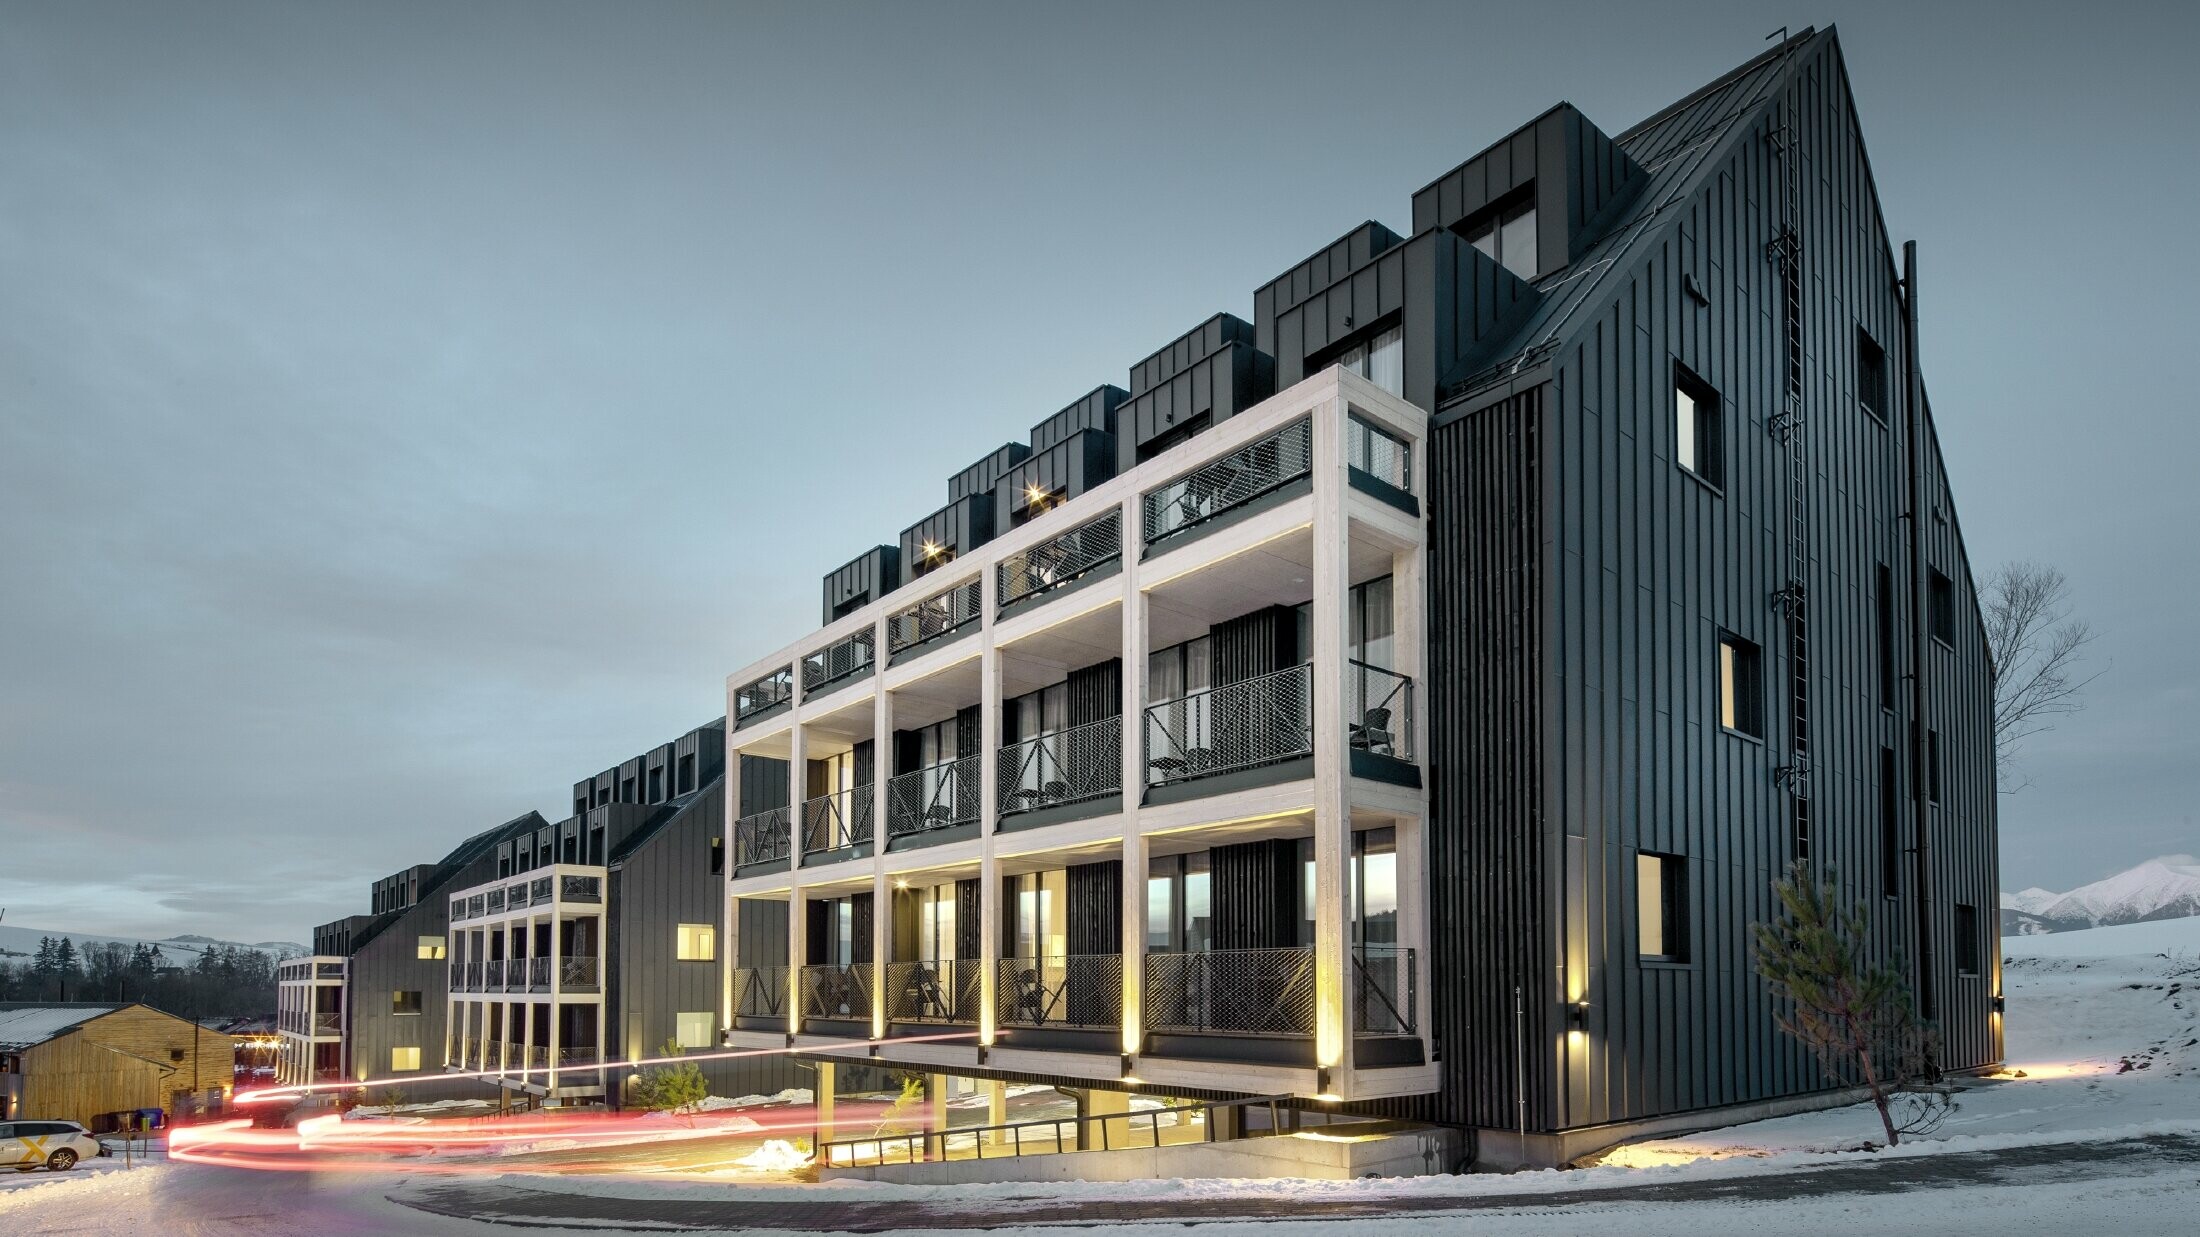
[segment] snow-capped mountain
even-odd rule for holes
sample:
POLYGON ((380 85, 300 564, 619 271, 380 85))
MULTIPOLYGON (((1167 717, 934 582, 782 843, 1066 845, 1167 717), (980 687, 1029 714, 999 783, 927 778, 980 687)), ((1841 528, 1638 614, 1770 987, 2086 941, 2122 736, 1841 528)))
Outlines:
POLYGON ((2028 935, 2094 927, 2200 915, 2200 861, 2188 854, 2153 858, 2126 871, 2064 893, 2035 888, 2000 895, 2004 933, 2028 935))
POLYGON ((145 938, 0 925, 0 961, 19 961, 34 955, 41 937, 71 938, 80 950, 89 944, 115 942, 131 948, 140 943, 157 944, 171 964, 187 966, 197 961, 198 957, 214 946, 256 949, 278 959, 309 954, 307 947, 298 943, 277 941, 247 943, 215 940, 204 936, 187 934, 158 940, 145 938))

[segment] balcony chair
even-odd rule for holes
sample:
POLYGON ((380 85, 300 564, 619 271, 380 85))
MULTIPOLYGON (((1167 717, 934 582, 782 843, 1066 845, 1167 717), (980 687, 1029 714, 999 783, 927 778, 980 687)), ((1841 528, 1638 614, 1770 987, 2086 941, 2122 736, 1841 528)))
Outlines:
POLYGON ((1389 707, 1370 707, 1363 712, 1362 720, 1350 727, 1349 739, 1351 747, 1387 755, 1395 755, 1395 737, 1390 729, 1392 713, 1389 707))

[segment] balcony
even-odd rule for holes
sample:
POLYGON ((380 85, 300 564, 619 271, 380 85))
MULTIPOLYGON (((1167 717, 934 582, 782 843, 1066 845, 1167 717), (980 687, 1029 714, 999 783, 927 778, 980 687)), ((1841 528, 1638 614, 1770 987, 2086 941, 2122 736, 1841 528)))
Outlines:
POLYGON ((997 808, 1003 817, 1119 795, 1122 788, 1121 717, 1111 717, 1002 746, 997 762, 997 808))
POLYGON ((974 579, 926 598, 888 618, 889 657, 893 657, 928 644, 949 639, 975 625, 982 614, 981 584, 974 579))
POLYGON ((493 992, 502 991, 504 987, 505 963, 503 959, 492 959, 484 962, 483 990, 493 992))
POLYGON ((738 967, 734 974, 736 1019, 784 1020, 786 1013, 787 984, 789 968, 785 966, 738 967))
POLYGON ((940 763, 894 777, 888 781, 888 829, 890 842, 976 822, 980 811, 980 760, 974 755, 940 763))
POLYGON ((1412 445, 1394 433, 1355 414, 1350 416, 1347 428, 1346 457, 1349 483, 1354 487, 1410 514, 1419 515, 1419 502, 1412 494, 1412 445))
POLYGON ((567 955, 559 957, 559 989, 564 992, 595 992, 599 983, 599 961, 595 956, 581 955, 567 955))
POLYGON ((1417 1036, 1417 959, 1414 949, 1399 946, 1370 944, 1354 947, 1352 959, 1355 1006, 1355 1036, 1417 1036))
POLYGON ((844 849, 872 841, 875 823, 875 791, 873 786, 863 785, 813 798, 803 804, 805 855, 844 849))
POLYGON ((485 896, 486 900, 485 914, 498 915, 503 913, 506 908, 506 888, 500 887, 489 891, 485 896))
POLYGON ((1208 463, 1195 471, 1141 495, 1143 544, 1151 551, 1233 513, 1252 510, 1257 501, 1312 475, 1312 420, 1302 420, 1208 463))
POLYGON ((1277 764, 1312 755, 1312 667, 1300 665, 1223 686, 1207 689, 1147 707, 1143 724, 1148 785, 1157 787, 1277 764))
POLYGON ((1348 745, 1354 750, 1410 763, 1413 759, 1414 705, 1414 680, 1394 671, 1349 659, 1346 666, 1346 721, 1348 745))
POLYGON ((530 991, 548 991, 550 987, 550 958, 544 956, 527 959, 526 987, 530 991))
POLYGON ((567 903, 598 904, 602 902, 603 877, 597 875, 580 873, 562 873, 559 878, 559 900, 567 903))
POLYGON ((792 667, 787 667, 762 677, 736 689, 734 695, 734 724, 736 728, 791 706, 793 698, 794 682, 792 667))
POLYGON ((734 863, 737 868, 783 861, 789 857, 792 809, 788 807, 777 807, 738 819, 735 825, 734 848, 734 863))
POLYGON ((872 965, 866 963, 846 965, 811 965, 801 968, 800 987, 802 1015, 805 1020, 815 1019, 869 1022, 872 1015, 871 986, 872 965))
POLYGON ((1004 1026, 1088 1029, 1114 1028, 1120 1026, 1123 968, 1120 954, 1001 959, 997 973, 997 1020, 1004 1026))
POLYGON ((1147 954, 1144 965, 1141 1010, 1145 1029, 1162 1033, 1227 1033, 1272 1036, 1312 1036, 1315 1025, 1315 959, 1311 947, 1147 954))
POLYGON ((975 959, 952 959, 929 962, 899 962, 886 966, 887 1017, 890 1022, 972 1024, 980 1019, 982 963, 975 959))
POLYGON ((1067 588, 1081 580, 1097 575, 1122 560, 1121 510, 1113 510, 1049 540, 1007 557, 996 565, 997 603, 1002 609, 1067 588))
POLYGON ((473 961, 465 964, 465 991, 478 992, 483 990, 484 974, 484 964, 479 961, 473 961))
POLYGON ((874 633, 870 628, 865 628, 821 650, 805 656, 801 664, 803 693, 808 696, 866 673, 873 668, 875 658, 874 633))

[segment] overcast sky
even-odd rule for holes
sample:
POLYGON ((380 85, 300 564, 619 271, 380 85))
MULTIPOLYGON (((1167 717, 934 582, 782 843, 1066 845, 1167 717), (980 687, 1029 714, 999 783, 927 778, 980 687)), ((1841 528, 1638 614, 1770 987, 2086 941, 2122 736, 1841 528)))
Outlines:
POLYGON ((2032 743, 2026 789, 2003 800, 2004 885, 2066 888, 2162 852, 2199 850, 2195 540, 2192 290, 2200 283, 2193 5, 2003 5, 1977 23, 1942 5, 1040 6, 40 3, 0 0, 0 902, 10 926, 304 941, 312 924, 365 908, 369 882, 532 807, 555 817, 572 782, 721 713, 726 673, 816 624, 820 574, 940 505, 946 476, 1218 309, 1250 317, 1252 289, 1366 217, 1406 229, 1411 191, 1563 98, 1613 134, 1752 55, 1778 22, 1838 21, 1880 190, 1897 237, 1921 241, 1924 356, 1974 563, 2035 556, 2063 566, 2101 637, 2089 711, 2032 743))

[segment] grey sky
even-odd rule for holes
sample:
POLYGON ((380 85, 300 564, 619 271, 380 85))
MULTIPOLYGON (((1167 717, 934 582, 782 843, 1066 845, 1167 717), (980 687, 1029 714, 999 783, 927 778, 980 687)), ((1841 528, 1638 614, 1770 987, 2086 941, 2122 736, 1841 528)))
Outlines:
POLYGON ((1613 133, 1756 52, 1771 24, 1838 21, 1891 226, 1921 241, 1926 364, 1975 563, 2032 555, 2064 566, 2102 637, 2090 711, 2032 744, 2029 789, 2003 800, 2004 884, 2066 887, 2163 851, 2199 850, 2193 485, 2200 435, 2185 375, 2200 247, 2188 222, 2200 181, 2192 6, 1997 6, 1990 21, 1940 5, 1084 6, 0 4, 0 902, 11 925, 301 939, 313 923, 364 908, 368 882, 530 807, 554 813, 571 782, 718 713, 726 672, 815 624, 820 573, 940 505, 946 476, 1218 308, 1250 316, 1252 288, 1366 217, 1406 227, 1410 191, 1563 97, 1613 133))

